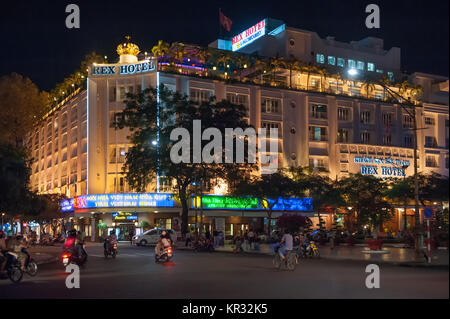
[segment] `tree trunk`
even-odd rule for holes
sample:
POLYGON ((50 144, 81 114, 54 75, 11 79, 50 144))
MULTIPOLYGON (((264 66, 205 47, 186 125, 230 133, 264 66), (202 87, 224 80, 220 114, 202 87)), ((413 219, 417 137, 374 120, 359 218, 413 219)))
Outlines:
POLYGON ((268 220, 268 225, 267 227, 268 235, 270 238, 271 232, 271 222, 272 210, 270 210, 267 212, 268 220))
POLYGON ((188 231, 188 212, 189 210, 186 196, 186 192, 185 188, 181 188, 180 190, 180 194, 179 194, 182 207, 182 222, 181 229, 183 237, 185 236, 185 235, 188 231))

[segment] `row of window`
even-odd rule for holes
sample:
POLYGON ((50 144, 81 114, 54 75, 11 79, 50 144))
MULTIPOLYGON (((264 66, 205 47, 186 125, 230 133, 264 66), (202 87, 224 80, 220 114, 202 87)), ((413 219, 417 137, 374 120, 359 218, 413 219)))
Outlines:
MULTIPOLYGON (((366 62, 350 59, 346 59, 339 57, 331 56, 327 56, 327 61, 325 61, 325 54, 316 54, 316 63, 323 64, 327 63, 328 65, 341 67, 343 68, 347 67, 353 69, 372 72, 383 73, 384 71, 380 69, 376 69, 374 63, 368 62, 366 67, 366 62)), ((391 72, 387 72, 389 78, 392 82, 394 79, 394 74, 391 72)))

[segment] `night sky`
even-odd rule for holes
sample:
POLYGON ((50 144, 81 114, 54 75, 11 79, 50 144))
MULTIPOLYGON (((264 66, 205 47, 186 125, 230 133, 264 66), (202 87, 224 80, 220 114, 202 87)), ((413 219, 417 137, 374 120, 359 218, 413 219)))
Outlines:
POLYGON ((130 34, 133 41, 139 45, 142 51, 151 51, 152 46, 160 39, 170 42, 176 41, 206 45, 216 39, 219 33, 218 7, 234 22, 230 36, 238 33, 267 17, 283 20, 289 26, 317 32, 323 38, 329 35, 341 41, 359 40, 369 35, 385 39, 385 49, 395 46, 402 48, 402 69, 410 73, 417 71, 448 76, 449 34, 449 0, 438 0, 416 1, 411 0, 365 1, 359 0, 231 1, 143 1, 127 0, 119 1, 73 1, 54 0, 29 1, 11 0, 0 4, 0 75, 17 72, 31 78, 41 89, 49 90, 78 67, 85 54, 94 51, 108 56, 110 62, 116 62, 117 56, 115 49, 125 35, 130 34), (381 29, 366 29, 365 24, 365 6, 371 3, 379 4, 381 11, 381 29), (81 12, 81 29, 67 29, 65 25, 65 7, 71 3, 79 4, 81 12))

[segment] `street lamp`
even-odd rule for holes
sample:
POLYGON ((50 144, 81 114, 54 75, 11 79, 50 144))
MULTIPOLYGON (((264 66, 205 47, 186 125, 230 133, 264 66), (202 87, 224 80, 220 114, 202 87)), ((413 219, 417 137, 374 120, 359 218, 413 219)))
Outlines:
POLYGON ((3 218, 4 220, 5 213, 3 213, 1 214, 2 218, 2 224, 1 222, 2 225, 1 230, 3 230, 4 223, 3 218))
POLYGON ((414 188, 415 210, 414 217, 415 215, 415 248, 416 254, 421 254, 420 250, 423 239, 423 231, 421 228, 420 220, 419 199, 418 169, 418 161, 417 157, 418 145, 418 140, 417 131, 420 129, 417 127, 416 106, 411 101, 407 100, 408 103, 404 103, 405 98, 401 96, 396 92, 390 89, 391 88, 380 81, 377 81, 377 84, 383 87, 397 102, 404 111, 412 118, 413 122, 413 128, 411 129, 413 132, 413 138, 414 142, 413 145, 414 177, 414 188))

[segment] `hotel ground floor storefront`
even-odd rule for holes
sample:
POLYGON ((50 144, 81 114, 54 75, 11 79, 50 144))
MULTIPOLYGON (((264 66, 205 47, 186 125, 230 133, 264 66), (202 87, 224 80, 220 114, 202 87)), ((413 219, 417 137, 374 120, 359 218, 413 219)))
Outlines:
MULTIPOLYGON (((181 238, 181 229, 182 211, 173 194, 105 194, 103 195, 88 195, 73 199, 63 205, 63 209, 69 214, 65 224, 67 229, 73 228, 83 232, 90 241, 98 241, 113 231, 120 241, 131 241, 132 237, 152 228, 160 228, 173 229, 181 238)), ((200 203, 198 197, 192 198, 188 216, 188 229, 192 232, 196 230, 203 232, 221 231, 225 235, 225 239, 230 239, 237 235, 242 235, 245 231, 252 230, 263 233, 267 228, 269 221, 267 211, 261 208, 261 204, 256 198, 239 198, 227 196, 205 195, 200 203)), ((343 230, 350 228, 350 218, 353 214, 350 208, 324 212, 319 215, 313 211, 309 198, 282 200, 274 207, 270 221, 272 228, 276 225, 276 219, 283 214, 300 214, 310 218, 314 229, 318 228, 321 220, 323 226, 328 230, 333 229, 334 225, 341 226, 343 230)), ((405 208, 396 207, 390 220, 384 222, 381 228, 384 232, 396 236, 399 231, 412 228, 415 223, 413 206, 407 206, 405 215, 405 208)), ((421 208, 421 222, 423 222, 423 208, 421 208)), ((435 206, 436 211, 443 208, 435 206)))

